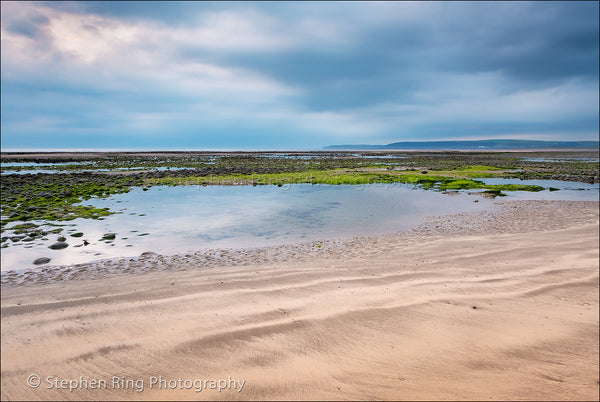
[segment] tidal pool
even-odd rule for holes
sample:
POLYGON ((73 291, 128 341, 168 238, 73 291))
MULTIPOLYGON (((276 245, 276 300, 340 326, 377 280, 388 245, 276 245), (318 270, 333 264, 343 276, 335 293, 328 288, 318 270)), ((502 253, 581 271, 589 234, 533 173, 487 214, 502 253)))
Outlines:
MULTIPOLYGON (((91 199, 81 203, 120 212, 100 220, 78 219, 68 222, 55 222, 64 225, 61 234, 48 234, 45 240, 6 242, 10 245, 2 250, 2 270, 31 268, 35 259, 42 257, 52 258, 49 266, 88 262, 104 258, 136 256, 145 251, 152 251, 163 254, 173 254, 213 248, 235 248, 258 247, 324 239, 391 233, 406 230, 422 222, 423 217, 481 210, 490 204, 490 200, 464 193, 452 196, 399 184, 372 184, 363 186, 294 184, 281 187, 273 186, 157 186, 145 191, 139 188, 103 199, 91 199), (47 247, 55 242, 63 235, 70 247, 60 250, 52 250, 47 247), (101 240, 105 233, 116 233, 115 239, 109 242, 101 240), (83 232, 84 236, 76 238, 69 234, 83 232), (90 243, 84 246, 84 240, 90 243)), ((7 230, 3 236, 11 237, 7 230)))
POLYGON ((600 183, 593 184, 581 182, 574 182, 554 180, 527 180, 496 178, 483 178, 481 179, 475 179, 485 183, 494 185, 503 184, 514 184, 535 185, 545 187, 544 191, 537 192, 519 191, 505 191, 506 196, 502 198, 513 200, 560 200, 583 201, 598 201, 600 192, 600 183), (550 188, 559 189, 556 191, 550 191, 550 188))
MULTIPOLYGON (((47 174, 70 173, 93 173, 113 171, 132 171, 153 170, 157 171, 170 170, 175 170, 194 169, 194 167, 178 167, 158 166, 142 167, 144 166, 130 167, 109 168, 87 169, 59 170, 57 169, 31 169, 9 170, 13 165, 7 167, 7 170, 2 171, 0 175, 18 174, 22 175, 29 174, 36 174, 43 173, 47 174)), ((214 162, 208 162, 205 164, 214 164, 214 162)), ((63 163, 60 165, 66 165, 70 163, 63 163)), ((45 167, 52 165, 39 165, 45 167)))
MULTIPOLYGON (((398 183, 392 184, 346 185, 325 185, 295 184, 281 186, 156 186, 144 191, 140 188, 106 198, 94 198, 81 203, 101 208, 107 207, 118 213, 100 220, 78 219, 67 222, 57 222, 63 229, 60 234, 47 234, 46 240, 38 239, 31 241, 4 241, 9 246, 2 249, 2 270, 18 270, 32 268, 34 260, 41 257, 51 258, 50 266, 89 262, 105 258, 137 256, 146 250, 168 255, 208 249, 259 247, 308 241, 400 232, 420 224, 426 216, 444 215, 465 212, 477 212, 489 207, 493 200, 470 194, 475 190, 464 190, 453 196, 398 183), (64 236, 69 246, 61 250, 48 249, 60 236, 64 236), (115 233, 115 240, 101 240, 105 233, 115 233), (70 237, 75 232, 83 232, 83 237, 70 237)), ((546 190, 539 192, 506 192, 504 199, 581 200, 598 201, 599 185, 549 180, 490 179, 479 179, 490 184, 522 183, 544 186, 546 190), (549 191, 550 187, 558 188, 558 191, 549 191)), ((11 230, 3 232, 3 237, 11 237, 11 230)), ((44 226, 45 230, 57 229, 53 226, 44 226)))
POLYGON ((521 157, 520 159, 524 161, 537 162, 569 162, 573 161, 586 162, 597 162, 600 160, 597 158, 575 157, 521 157))

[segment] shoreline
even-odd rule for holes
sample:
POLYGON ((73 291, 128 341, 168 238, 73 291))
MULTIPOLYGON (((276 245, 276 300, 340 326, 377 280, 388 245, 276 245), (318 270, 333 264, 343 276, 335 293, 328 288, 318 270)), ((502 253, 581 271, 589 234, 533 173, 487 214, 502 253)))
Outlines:
POLYGON ((598 400, 598 201, 499 201, 494 211, 434 217, 411 232, 277 247, 242 251, 223 260, 195 254, 165 257, 154 255, 121 262, 131 269, 123 274, 106 274, 111 266, 70 279, 76 266, 65 267, 64 277, 18 285, 2 284, 2 399, 131 399, 302 399, 405 399, 488 399, 598 400), (151 376, 169 379, 220 379, 229 377, 246 382, 242 391, 149 388, 151 376), (26 380, 30 374, 65 379, 107 379, 108 389, 52 389, 27 387, 26 380), (143 391, 109 388, 113 377, 142 381, 143 391))
MULTIPOLYGON (((453 236, 480 233, 484 225, 487 234, 503 233, 517 230, 522 231, 529 228, 529 222, 515 216, 524 208, 536 213, 528 216, 529 221, 534 220, 547 209, 559 206, 570 208, 579 205, 600 205, 594 201, 517 201, 495 200, 485 211, 426 217, 424 222, 406 231, 394 233, 343 237, 261 247, 219 248, 212 248, 169 255, 164 255, 149 251, 144 252, 137 256, 102 258, 91 262, 62 265, 46 265, 18 270, 0 271, 0 287, 41 284, 57 281, 87 279, 97 279, 112 275, 132 275, 158 271, 186 271, 197 267, 209 269, 251 265, 259 263, 286 263, 308 258, 338 258, 345 256, 360 254, 359 249, 373 247, 382 242, 410 240, 416 236, 420 237, 453 236), (517 219, 510 229, 504 225, 509 219, 517 219)), ((564 228, 566 222, 548 223, 547 229, 564 228)))

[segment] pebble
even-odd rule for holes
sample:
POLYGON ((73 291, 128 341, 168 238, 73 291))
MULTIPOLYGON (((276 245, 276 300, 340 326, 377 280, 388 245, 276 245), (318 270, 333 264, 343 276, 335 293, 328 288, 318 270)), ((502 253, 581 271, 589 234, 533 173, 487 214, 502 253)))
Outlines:
POLYGON ((68 243, 64 242, 57 242, 49 246, 50 249, 57 250, 63 249, 68 247, 69 246, 68 243))

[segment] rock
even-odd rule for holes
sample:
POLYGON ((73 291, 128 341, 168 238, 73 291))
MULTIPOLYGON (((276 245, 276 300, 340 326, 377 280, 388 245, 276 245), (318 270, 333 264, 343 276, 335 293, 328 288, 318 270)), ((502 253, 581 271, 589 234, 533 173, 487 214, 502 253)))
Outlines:
POLYGON ((148 257, 157 256, 158 254, 154 252, 148 251, 141 253, 140 257, 148 257))
POLYGON ((68 244, 65 242, 58 242, 49 246, 50 249, 57 250, 63 249, 68 247, 68 244))
POLYGON ((34 265, 40 265, 49 263, 51 260, 50 258, 46 257, 40 257, 42 258, 38 258, 35 260, 33 262, 34 265))
POLYGON ((57 239, 59 243, 60 242, 65 242, 66 240, 67 239, 63 236, 62 236, 57 239))
POLYGON ((78 233, 74 233, 69 236, 73 237, 82 237, 83 235, 83 233, 81 232, 76 232, 78 233))
POLYGON ((114 233, 107 233, 105 234, 104 234, 101 240, 114 240, 116 236, 116 234, 114 233))
POLYGON ((426 170, 424 170, 420 173, 424 174, 428 174, 428 171, 426 170))

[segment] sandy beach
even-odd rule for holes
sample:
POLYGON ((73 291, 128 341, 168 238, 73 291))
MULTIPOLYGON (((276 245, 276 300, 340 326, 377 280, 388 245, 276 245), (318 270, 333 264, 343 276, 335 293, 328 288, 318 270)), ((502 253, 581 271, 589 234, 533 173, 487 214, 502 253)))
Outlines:
POLYGON ((496 207, 486 212, 431 218, 427 223, 406 233, 237 251, 228 250, 172 256, 148 253, 137 258, 108 260, 90 264, 3 275, 1 303, 1 400, 109 400, 214 399, 237 400, 344 400, 348 399, 441 400, 599 400, 599 202, 567 201, 496 201, 496 207))

